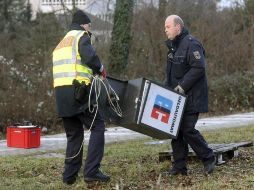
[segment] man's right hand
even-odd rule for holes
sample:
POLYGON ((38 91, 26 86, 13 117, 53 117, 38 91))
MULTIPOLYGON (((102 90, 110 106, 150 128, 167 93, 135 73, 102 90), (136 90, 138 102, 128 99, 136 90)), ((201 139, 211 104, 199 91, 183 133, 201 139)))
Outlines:
POLYGON ((104 79, 105 79, 107 75, 105 67, 103 67, 103 69, 101 73, 101 75, 103 78, 104 79))

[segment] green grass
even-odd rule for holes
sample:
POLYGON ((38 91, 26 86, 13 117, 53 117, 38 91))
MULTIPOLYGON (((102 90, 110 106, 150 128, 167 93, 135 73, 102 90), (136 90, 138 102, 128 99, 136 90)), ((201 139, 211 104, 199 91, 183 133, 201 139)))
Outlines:
MULTIPOLYGON (((168 161, 160 163, 158 159, 159 152, 170 149, 169 143, 165 144, 149 145, 143 143, 151 140, 151 138, 121 143, 107 144, 105 147, 105 152, 102 164, 102 171, 112 176, 111 183, 98 183, 86 184, 83 180, 82 170, 80 173, 77 181, 72 187, 62 184, 62 175, 64 158, 38 158, 35 154, 31 155, 0 157, 0 189, 34 189, 111 189, 175 189, 191 189, 195 190, 212 189, 254 189, 254 147, 240 148, 238 157, 234 158, 225 164, 217 167, 213 174, 209 176, 202 175, 203 167, 201 162, 190 161, 188 164, 189 172, 189 176, 182 176, 170 177, 160 174, 166 171, 171 167, 171 163, 168 161)), ((203 133, 206 139, 210 143, 224 143, 246 141, 254 141, 254 126, 242 128, 235 128, 223 130, 215 130, 203 133)), ((64 150, 56 152, 64 154, 64 150)))

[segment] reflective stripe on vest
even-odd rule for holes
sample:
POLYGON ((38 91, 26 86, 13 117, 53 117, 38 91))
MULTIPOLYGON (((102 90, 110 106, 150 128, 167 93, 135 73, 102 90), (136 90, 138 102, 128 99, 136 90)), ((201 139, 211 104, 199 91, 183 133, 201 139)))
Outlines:
POLYGON ((91 83, 90 78, 93 73, 91 69, 85 65, 82 64, 80 55, 78 51, 78 43, 80 39, 86 32, 87 31, 73 30, 69 32, 68 32, 61 42, 59 43, 53 52, 53 71, 54 87, 68 85, 72 85, 73 80, 76 79, 81 82, 83 81, 87 84, 91 83))
POLYGON ((60 72, 62 73, 55 73, 54 75, 54 79, 62 78, 71 77, 76 77, 76 74, 78 73, 78 76, 87 77, 88 79, 90 75, 85 73, 79 72, 60 72))
MULTIPOLYGON (((66 64, 72 64, 73 62, 73 60, 71 59, 65 59, 61 60, 53 62, 53 66, 56 66, 66 64)), ((82 64, 81 60, 77 60, 76 64, 77 63, 78 64, 82 64)))

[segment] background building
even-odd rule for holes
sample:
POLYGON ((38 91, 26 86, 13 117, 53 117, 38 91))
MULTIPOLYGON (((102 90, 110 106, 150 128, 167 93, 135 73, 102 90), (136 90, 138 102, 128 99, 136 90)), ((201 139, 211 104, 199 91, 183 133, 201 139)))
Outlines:
MULTIPOLYGON (((113 20, 113 12, 114 8, 115 0, 27 0, 31 4, 32 10, 32 18, 35 19, 37 12, 48 13, 53 12, 57 15, 60 20, 66 20, 66 14, 68 15, 73 8, 77 8, 82 10, 86 12, 90 18, 92 22, 92 31, 95 37, 100 40, 104 41, 108 41, 111 37, 111 33, 113 20)), ((67 19, 71 19, 71 17, 67 16, 67 19)))
POLYGON ((28 0, 32 6, 33 16, 34 19, 36 16, 36 12, 40 11, 44 13, 51 12, 55 12, 56 14, 60 14, 65 12, 67 10, 71 10, 75 7, 98 17, 103 20, 112 22, 113 18, 113 12, 114 8, 115 0, 28 0))

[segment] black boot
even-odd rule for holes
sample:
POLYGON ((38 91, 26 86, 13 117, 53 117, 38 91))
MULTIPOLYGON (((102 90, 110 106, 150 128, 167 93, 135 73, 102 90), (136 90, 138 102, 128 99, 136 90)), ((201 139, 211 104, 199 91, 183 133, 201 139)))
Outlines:
POLYGON ((208 161, 204 163, 204 173, 207 174, 211 174, 214 170, 216 163, 216 158, 214 157, 208 161))
POLYGON ((63 183, 68 184, 66 185, 71 185, 75 183, 77 178, 77 175, 75 175, 67 179, 63 179, 63 183))
POLYGON ((187 173, 187 169, 180 169, 173 167, 169 170, 168 175, 174 176, 172 175, 180 175, 178 174, 185 175, 186 177, 187 173))
POLYGON ((106 175, 105 175, 100 171, 97 172, 97 173, 91 176, 85 176, 84 181, 87 182, 99 181, 102 182, 108 182, 110 179, 110 177, 106 175))

